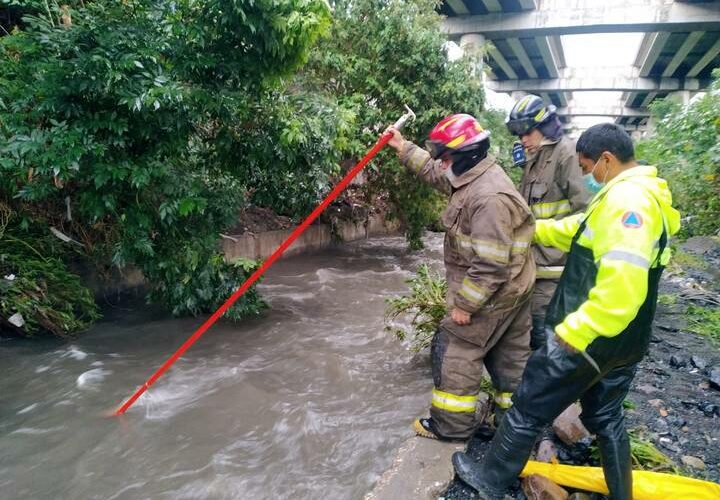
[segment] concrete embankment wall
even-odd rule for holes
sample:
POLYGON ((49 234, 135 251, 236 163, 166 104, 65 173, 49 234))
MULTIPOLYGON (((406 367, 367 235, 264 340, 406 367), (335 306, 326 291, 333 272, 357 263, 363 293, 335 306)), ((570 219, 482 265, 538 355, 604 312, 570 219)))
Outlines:
MULTIPOLYGON (((283 257, 321 250, 337 244, 398 233, 400 226, 399 221, 392 220, 388 221, 382 214, 375 214, 362 221, 338 221, 333 229, 329 224, 320 224, 312 225, 284 252, 283 257)), ((290 236, 295 228, 284 230, 270 231, 256 234, 250 233, 239 235, 222 235, 221 243, 227 262, 240 258, 256 260, 266 258, 272 254, 278 246, 290 236)), ((107 298, 115 294, 135 291, 142 292, 145 285, 145 281, 141 271, 134 267, 129 267, 120 272, 113 270, 111 277, 101 277, 98 272, 86 265, 78 263, 70 267, 83 277, 85 283, 98 298, 107 298)))
MULTIPOLYGON (((312 225, 306 229, 284 253, 283 257, 314 251, 321 250, 337 243, 354 241, 397 233, 400 227, 399 221, 387 221, 383 216, 378 214, 370 216, 366 221, 338 221, 335 225, 333 237, 333 228, 328 224, 322 224, 312 225)), ((238 236, 232 235, 223 235, 222 242, 222 247, 227 260, 231 261, 238 258, 255 259, 264 259, 271 255, 279 245, 291 235, 295 228, 290 229, 270 231, 257 234, 247 233, 238 236)))

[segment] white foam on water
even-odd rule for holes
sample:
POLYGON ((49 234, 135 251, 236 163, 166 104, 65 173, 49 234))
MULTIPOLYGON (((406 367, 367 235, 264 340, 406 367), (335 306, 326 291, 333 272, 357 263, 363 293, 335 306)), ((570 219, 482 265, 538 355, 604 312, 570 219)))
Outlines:
POLYGON ((76 360, 84 360, 88 355, 88 354, 74 346, 70 346, 68 351, 62 356, 65 357, 70 357, 76 360))
POLYGON ((127 492, 134 490, 141 490, 148 482, 142 481, 128 485, 124 487, 115 494, 107 498, 107 500, 114 500, 121 497, 127 492))
POLYGON ((310 300, 316 298, 316 293, 306 292, 295 292, 293 293, 289 293, 275 294, 271 297, 276 298, 284 298, 299 302, 304 302, 302 301, 310 300))
POLYGON ((82 373, 77 379, 76 384, 79 389, 97 389, 100 384, 112 371, 99 368, 95 368, 82 373))
POLYGON ((296 289, 297 287, 290 285, 279 283, 273 283, 271 284, 267 283, 263 283, 256 286, 258 290, 264 292, 270 291, 278 289, 279 290, 296 289))
POLYGON ((59 431, 64 429, 63 425, 44 429, 40 428, 24 427, 17 429, 9 434, 34 435, 41 435, 59 431))
POLYGON ((38 405, 38 403, 34 403, 18 411, 17 414, 19 415, 27 413, 35 409, 38 405))
POLYGON ((334 281, 339 277, 343 276, 344 274, 341 270, 334 268, 323 268, 319 269, 314 273, 317 278, 316 280, 310 281, 307 283, 314 284, 324 284, 329 282, 334 281))
POLYGON ((154 420, 160 420, 169 418, 189 407, 192 407, 195 402, 204 398, 220 389, 223 380, 230 379, 236 380, 242 373, 237 366, 208 367, 203 365, 182 369, 177 369, 166 378, 162 386, 154 386, 146 391, 136 402, 133 406, 145 409, 145 417, 154 420))

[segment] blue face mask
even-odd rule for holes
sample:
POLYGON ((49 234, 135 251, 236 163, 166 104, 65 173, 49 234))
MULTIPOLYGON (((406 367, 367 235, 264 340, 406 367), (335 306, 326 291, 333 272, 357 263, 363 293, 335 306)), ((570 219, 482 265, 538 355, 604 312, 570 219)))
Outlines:
POLYGON ((593 167, 591 172, 583 176, 583 180, 586 187, 590 193, 594 195, 601 191, 606 184, 605 182, 598 182, 594 177, 593 173, 599 162, 599 159, 593 167))

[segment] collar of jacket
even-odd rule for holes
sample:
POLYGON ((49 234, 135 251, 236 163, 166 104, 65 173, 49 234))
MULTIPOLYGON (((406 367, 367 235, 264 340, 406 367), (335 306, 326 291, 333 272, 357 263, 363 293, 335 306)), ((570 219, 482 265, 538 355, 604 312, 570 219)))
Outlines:
POLYGON ((562 135, 560 139, 554 140, 544 137, 541 141, 535 153, 529 154, 527 156, 527 163, 525 168, 532 165, 538 158, 544 150, 548 149, 548 146, 553 146, 559 143, 562 138, 562 135))
POLYGON ((451 184, 453 188, 458 189, 479 177, 488 170, 491 166, 495 164, 496 160, 494 156, 489 154, 476 165, 461 175, 451 180, 451 184))

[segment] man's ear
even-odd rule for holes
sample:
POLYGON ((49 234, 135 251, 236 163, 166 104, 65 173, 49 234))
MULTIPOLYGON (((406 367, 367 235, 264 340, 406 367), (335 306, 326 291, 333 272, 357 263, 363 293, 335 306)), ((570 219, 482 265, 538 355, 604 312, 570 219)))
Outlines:
POLYGON ((617 157, 614 154, 609 151, 603 151, 605 152, 601 153, 601 158, 608 164, 618 163, 617 157))

